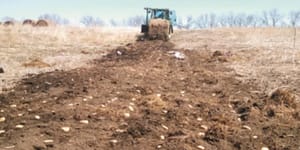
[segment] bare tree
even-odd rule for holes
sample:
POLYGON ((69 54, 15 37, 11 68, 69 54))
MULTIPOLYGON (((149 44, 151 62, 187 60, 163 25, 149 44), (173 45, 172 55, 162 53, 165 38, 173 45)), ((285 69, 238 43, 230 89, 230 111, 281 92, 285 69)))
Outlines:
POLYGON ((112 19, 109 21, 111 26, 115 27, 118 26, 118 22, 116 20, 112 19))
POLYGON ((300 11, 292 11, 291 13, 290 11, 289 17, 289 21, 292 26, 295 27, 297 24, 298 23, 300 22, 300 11))
POLYGON ((81 18, 80 22, 86 26, 104 26, 105 24, 105 22, 101 19, 97 17, 89 16, 85 16, 81 18))
POLYGON ((40 19, 49 20, 57 24, 64 25, 69 24, 69 20, 60 16, 56 14, 44 14, 38 17, 40 19))
POLYGON ((134 27, 139 26, 145 22, 145 17, 143 16, 138 16, 140 15, 128 18, 127 23, 128 26, 133 26, 134 27))
POLYGON ((282 16, 278 11, 277 9, 273 9, 269 11, 269 16, 273 27, 276 27, 278 23, 279 23, 282 18, 282 16))
POLYGON ((269 18, 269 13, 265 11, 262 13, 261 20, 261 24, 267 26, 269 26, 270 23, 269 18))

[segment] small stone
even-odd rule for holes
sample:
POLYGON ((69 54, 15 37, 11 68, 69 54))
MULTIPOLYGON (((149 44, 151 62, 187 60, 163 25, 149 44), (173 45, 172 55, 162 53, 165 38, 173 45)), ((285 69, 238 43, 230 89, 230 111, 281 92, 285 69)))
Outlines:
POLYGON ((161 140, 165 140, 165 136, 162 135, 160 136, 161 140))
POLYGON ((200 145, 198 145, 197 148, 200 149, 204 150, 206 148, 204 146, 200 145))
POLYGON ((250 130, 252 130, 251 127, 247 126, 248 125, 243 125, 242 128, 245 129, 252 131, 250 130))
POLYGON ((6 149, 12 149, 16 147, 12 145, 12 146, 3 147, 6 149))
POLYGON ((118 141, 114 139, 115 140, 110 140, 110 142, 114 144, 118 142, 118 141))
POLYGON ((267 147, 262 147, 261 150, 269 150, 269 148, 267 147))
POLYGON ((75 104, 71 103, 67 105, 72 106, 75 104))
POLYGON ((205 136, 205 133, 204 132, 200 132, 199 131, 198 136, 205 136))
POLYGON ((185 91, 180 91, 181 94, 185 94, 185 91))
POLYGON ((5 111, 1 109, 0 112, 3 113, 5 111))
POLYGON ((128 107, 130 111, 134 111, 134 108, 132 106, 128 106, 128 107))
POLYGON ((28 109, 28 112, 32 112, 32 109, 28 109))
POLYGON ((166 110, 161 111, 166 114, 167 113, 169 112, 166 110))
POLYGON ((201 125, 200 127, 205 130, 208 130, 208 127, 205 125, 201 125))
POLYGON ((42 141, 45 143, 53 143, 54 141, 50 139, 42 141))
POLYGON ((87 98, 83 98, 83 101, 86 102, 87 100, 87 98))
POLYGON ((167 126, 163 125, 162 126, 163 128, 167 130, 169 129, 167 126))
POLYGON ((101 104, 101 107, 103 108, 107 107, 103 104, 101 104))
POLYGON ((189 108, 193 108, 193 107, 190 103, 188 106, 189 108))
POLYGON ((241 122, 241 118, 238 118, 238 121, 241 122))
POLYGON ((5 130, 0 130, 0 134, 6 133, 5 132, 5 130))
POLYGON ((84 124, 88 124, 90 122, 87 120, 81 120, 80 123, 84 124))
POLYGON ((161 97, 161 94, 157 94, 157 97, 161 97))
POLYGON ((3 122, 7 119, 5 117, 0 117, 0 122, 3 122))
POLYGON ((24 125, 16 125, 16 128, 20 129, 24 128, 24 125))
POLYGON ((20 113, 16 116, 20 117, 23 116, 23 115, 24 114, 20 113))
POLYGON ((61 129, 65 132, 69 132, 70 131, 70 127, 62 127, 61 129))
POLYGON ((44 104, 48 102, 45 100, 41 102, 44 104))
POLYGON ((128 118, 130 117, 130 113, 124 113, 124 115, 127 119, 128 118))
POLYGON ((257 139, 259 137, 257 136, 253 136, 253 139, 257 139))
POLYGON ((212 96, 215 97, 216 95, 216 93, 212 93, 212 96))
POLYGON ((12 108, 14 108, 18 107, 14 104, 9 106, 12 108))
POLYGON ((203 120, 200 116, 199 118, 198 116, 197 121, 202 121, 203 120))
POLYGON ((130 100, 135 101, 136 101, 136 98, 133 98, 130 100))
POLYGON ((163 147, 160 145, 157 146, 158 150, 159 149, 163 147))
POLYGON ((35 114, 35 119, 39 120, 40 118, 40 116, 36 115, 35 114))
POLYGON ((115 131, 119 133, 123 133, 127 130, 118 129, 115 131))

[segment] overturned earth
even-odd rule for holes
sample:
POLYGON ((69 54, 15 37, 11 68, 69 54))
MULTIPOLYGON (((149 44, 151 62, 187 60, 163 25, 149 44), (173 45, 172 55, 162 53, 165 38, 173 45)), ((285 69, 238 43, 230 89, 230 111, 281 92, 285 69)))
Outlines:
POLYGON ((0 149, 11 148, 20 150, 65 149, 77 150, 86 149, 167 149, 171 150, 176 149, 186 150, 195 149, 260 149, 265 146, 271 149, 298 149, 300 145, 300 111, 299 104, 292 95, 292 91, 278 91, 270 96, 265 94, 253 83, 244 83, 236 77, 240 76, 233 70, 225 66, 230 60, 230 56, 226 56, 221 53, 216 54, 208 51, 196 51, 181 49, 175 49, 173 43, 158 41, 145 41, 125 45, 114 50, 102 58, 93 61, 91 68, 81 68, 68 71, 56 71, 29 76, 21 81, 10 92, 0 95, 0 121, 0 149))

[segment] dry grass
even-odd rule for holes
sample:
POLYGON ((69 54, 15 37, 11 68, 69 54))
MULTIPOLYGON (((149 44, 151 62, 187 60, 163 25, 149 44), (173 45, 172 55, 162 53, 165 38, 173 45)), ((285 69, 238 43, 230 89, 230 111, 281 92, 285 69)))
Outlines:
POLYGON ((282 87, 286 87, 295 91, 295 93, 300 93, 298 89, 300 86, 300 70, 299 66, 300 62, 300 34, 296 35, 295 48, 294 45, 294 28, 236 28, 234 29, 216 29, 208 30, 186 31, 180 31, 175 34, 172 40, 177 43, 177 48, 182 48, 194 50, 205 50, 229 52, 233 54, 231 63, 227 63, 241 76, 240 79, 244 82, 257 82, 258 86, 260 86, 263 92, 269 93, 275 89, 282 87))
POLYGON ((115 47, 135 40, 135 36, 138 32, 138 29, 126 28, 90 28, 68 27, 62 27, 58 26, 54 27, 38 28, 27 26, 16 25, 8 27, 0 26, 0 67, 3 67, 5 73, 0 75, 1 79, 0 84, 0 91, 4 88, 9 88, 18 80, 26 74, 36 73, 55 70, 56 69, 64 69, 66 70, 84 66, 88 66, 87 62, 104 54, 106 51, 115 47), (28 66, 24 65, 36 60, 39 60, 45 64, 49 64, 51 67, 28 66))

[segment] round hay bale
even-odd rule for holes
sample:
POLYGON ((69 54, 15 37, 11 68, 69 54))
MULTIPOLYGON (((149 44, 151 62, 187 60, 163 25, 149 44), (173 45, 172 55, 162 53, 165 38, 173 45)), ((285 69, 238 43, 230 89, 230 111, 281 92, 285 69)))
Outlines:
POLYGON ((34 21, 30 19, 27 19, 23 21, 23 25, 29 25, 34 26, 35 22, 34 21))
POLYGON ((168 38, 168 37, 170 30, 170 24, 168 20, 162 19, 151 19, 149 23, 149 33, 148 33, 150 38, 157 39, 167 40, 168 38))
POLYGON ((2 24, 5 26, 13 26, 14 24, 14 22, 12 21, 6 21, 2 24))
POLYGON ((37 27, 48 27, 49 26, 49 22, 46 20, 41 19, 39 20, 35 23, 36 28, 37 27))

